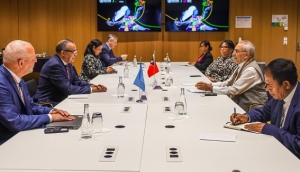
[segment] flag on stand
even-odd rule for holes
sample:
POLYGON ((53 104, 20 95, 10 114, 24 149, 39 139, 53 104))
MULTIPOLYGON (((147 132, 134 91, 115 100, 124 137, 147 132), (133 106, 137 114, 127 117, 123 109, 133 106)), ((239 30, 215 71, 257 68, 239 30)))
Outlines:
POLYGON ((140 68, 138 73, 133 84, 140 88, 141 90, 145 91, 145 83, 143 75, 142 65, 140 62, 140 68))
POLYGON ((152 59, 148 68, 148 69, 147 73, 149 78, 159 72, 159 70, 155 61, 154 54, 152 58, 152 59))

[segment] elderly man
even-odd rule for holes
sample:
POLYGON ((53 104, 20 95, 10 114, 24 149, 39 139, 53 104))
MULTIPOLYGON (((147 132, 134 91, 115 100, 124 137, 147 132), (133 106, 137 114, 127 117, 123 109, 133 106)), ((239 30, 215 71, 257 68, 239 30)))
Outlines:
POLYGON ((267 94, 264 88, 264 77, 260 68, 254 58, 255 46, 249 41, 243 40, 237 44, 233 52, 234 61, 239 65, 232 75, 228 80, 222 82, 212 83, 199 82, 195 85, 199 90, 211 91, 215 93, 229 95, 240 107, 246 111, 248 111, 249 107, 253 104, 262 104, 266 102, 267 98, 267 94))
POLYGON ((241 114, 231 115, 230 120, 235 124, 242 124, 242 123, 259 121, 264 123, 249 124, 244 126, 246 129, 254 131, 273 136, 295 155, 300 159, 300 88, 298 80, 297 70, 293 62, 287 59, 280 58, 272 61, 266 66, 265 71, 266 85, 266 89, 270 94, 273 98, 266 103, 263 107, 249 111, 247 114, 241 114), (270 120, 270 124, 265 123, 270 120))
POLYGON ((32 72, 34 65, 37 61, 34 48, 30 43, 21 40, 17 40, 9 43, 5 49, 3 60, 3 65, 0 66, 0 145, 6 141, 19 132, 25 130, 42 127, 46 124, 53 121, 57 121, 72 120, 75 118, 67 112, 62 110, 55 110, 51 108, 47 107, 43 107, 34 103, 28 92, 26 85, 24 80, 20 78, 27 74, 32 72))
POLYGON ((124 54, 120 56, 116 57, 113 52, 112 49, 117 45, 117 41, 118 37, 116 35, 110 34, 109 35, 107 41, 105 44, 103 44, 102 50, 100 54, 99 54, 102 65, 102 67, 107 67, 113 65, 114 63, 118 63, 122 61, 126 60, 127 56, 127 54, 124 54))
POLYGON ((64 39, 59 42, 56 47, 56 54, 47 61, 42 68, 40 75, 39 83, 37 92, 34 98, 41 102, 49 102, 55 105, 59 103, 70 95, 73 94, 89 94, 93 92, 104 92, 108 89, 102 85, 91 85, 85 81, 81 81, 76 75, 71 63, 73 62, 77 54, 76 44, 70 39, 64 39))

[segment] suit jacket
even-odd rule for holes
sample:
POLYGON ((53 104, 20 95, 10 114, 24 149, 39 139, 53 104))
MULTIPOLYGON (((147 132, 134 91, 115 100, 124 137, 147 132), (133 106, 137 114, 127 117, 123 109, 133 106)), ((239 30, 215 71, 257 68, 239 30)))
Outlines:
POLYGON ((54 55, 45 63, 41 70, 40 75, 37 93, 36 92, 35 98, 40 102, 51 102, 54 106, 60 102, 65 99, 68 95, 75 94, 87 94, 91 93, 90 84, 84 81, 81 81, 76 75, 74 69, 70 63, 68 65, 70 76, 70 80, 69 82, 67 71, 62 61, 58 55, 54 55))
POLYGON ((272 99, 266 103, 263 107, 249 111, 248 114, 251 118, 251 122, 258 121, 265 122, 271 119, 271 124, 267 124, 263 127, 262 132, 264 134, 272 135, 296 156, 300 159, 300 85, 299 82, 296 89, 290 105, 286 115, 286 117, 283 128, 281 129, 275 126, 277 118, 277 113, 279 105, 279 100, 272 99))
POLYGON ((101 64, 102 62, 102 67, 105 67, 110 66, 117 62, 122 61, 122 57, 120 56, 116 57, 113 52, 105 42, 102 47, 102 50, 99 55, 100 56, 101 64))
POLYGON ((34 103, 28 92, 26 84, 22 78, 20 82, 20 86, 22 89, 25 105, 23 102, 19 93, 16 83, 11 74, 2 64, 0 67, 0 145, 16 134, 20 131, 41 127, 50 122, 49 116, 48 115, 51 109, 51 108, 47 107, 43 107, 34 103))
POLYGON ((209 52, 207 52, 201 60, 199 63, 197 59, 197 62, 196 60, 195 67, 203 73, 205 73, 205 72, 207 68, 213 61, 213 57, 211 53, 209 52))

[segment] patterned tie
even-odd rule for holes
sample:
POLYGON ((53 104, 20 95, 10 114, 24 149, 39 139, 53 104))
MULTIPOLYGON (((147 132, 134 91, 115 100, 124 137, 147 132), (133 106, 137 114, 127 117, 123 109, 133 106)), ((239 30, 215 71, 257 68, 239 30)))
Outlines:
POLYGON ((19 93, 21 99, 24 105, 25 105, 25 99, 24 101, 23 91, 22 91, 20 83, 19 84, 15 78, 13 78, 16 83, 19 93))
POLYGON ((68 66, 69 65, 65 65, 65 66, 67 73, 68 79, 70 82, 70 72, 68 66))
POLYGON ((285 102, 282 100, 279 101, 279 106, 277 112, 277 118, 276 123, 275 125, 280 128, 282 128, 284 119, 283 108, 283 106, 285 102))

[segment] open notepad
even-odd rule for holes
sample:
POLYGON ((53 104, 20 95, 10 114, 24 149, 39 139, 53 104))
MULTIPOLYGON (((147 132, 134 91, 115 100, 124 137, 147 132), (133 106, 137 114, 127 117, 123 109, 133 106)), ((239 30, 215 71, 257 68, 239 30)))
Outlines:
POLYGON ((262 123, 260 122, 247 123, 236 125, 234 125, 230 122, 229 122, 225 124, 224 127, 225 128, 233 129, 238 130, 250 132, 256 133, 260 133, 259 132, 251 131, 245 128, 244 126, 249 124, 262 123))

